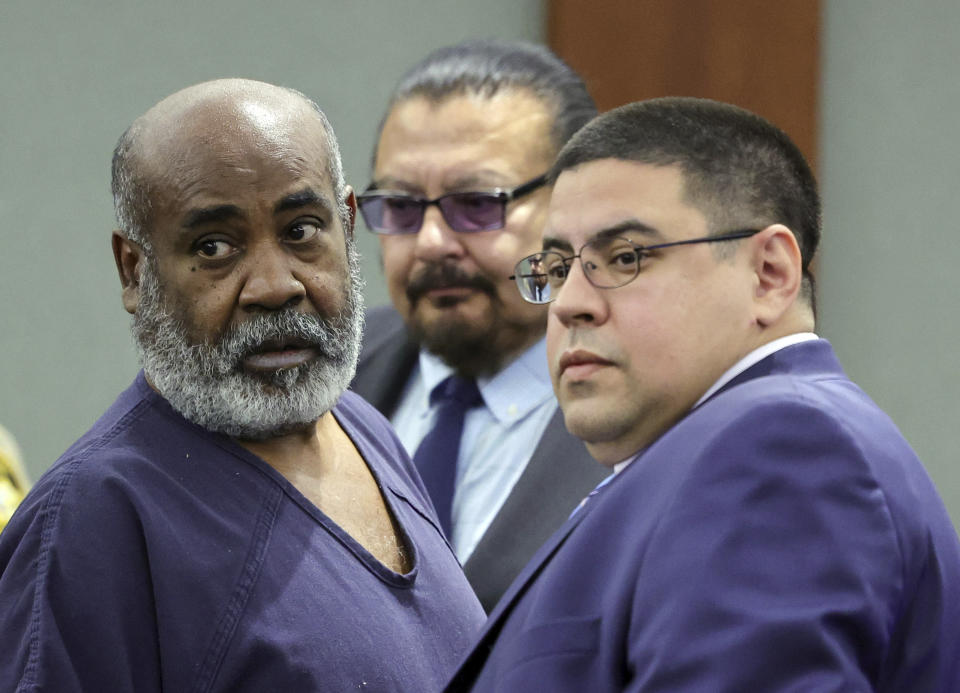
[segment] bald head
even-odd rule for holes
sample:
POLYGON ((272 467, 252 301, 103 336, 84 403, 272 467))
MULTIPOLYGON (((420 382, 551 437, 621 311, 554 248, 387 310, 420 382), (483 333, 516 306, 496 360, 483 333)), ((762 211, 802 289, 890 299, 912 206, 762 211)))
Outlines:
POLYGON ((252 150, 265 157, 304 166, 321 159, 340 206, 341 219, 349 226, 349 214, 344 205, 346 187, 338 145, 330 123, 316 104, 295 90, 252 80, 225 79, 198 84, 179 91, 161 101, 136 120, 121 137, 114 151, 112 169, 112 189, 118 224, 126 237, 150 249, 150 220, 158 190, 192 185, 190 170, 203 158, 213 158, 226 167, 240 165, 252 150))

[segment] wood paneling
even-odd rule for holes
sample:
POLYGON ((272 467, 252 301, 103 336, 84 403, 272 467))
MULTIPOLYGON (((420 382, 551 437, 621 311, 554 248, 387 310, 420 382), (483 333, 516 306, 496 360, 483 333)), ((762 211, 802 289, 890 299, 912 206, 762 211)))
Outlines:
POLYGON ((820 0, 548 0, 548 39, 551 47, 584 77, 601 110, 645 98, 672 95, 698 96, 734 103, 766 117, 787 132, 816 168, 818 107, 820 0))

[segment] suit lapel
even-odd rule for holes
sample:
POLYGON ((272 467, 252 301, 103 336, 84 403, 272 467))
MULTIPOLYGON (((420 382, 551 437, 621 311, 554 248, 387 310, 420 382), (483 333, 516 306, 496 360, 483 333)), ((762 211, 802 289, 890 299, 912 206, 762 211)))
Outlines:
POLYGON ((589 503, 585 508, 575 514, 561 527, 557 530, 532 558, 504 595, 490 615, 474 647, 462 664, 445 690, 448 693, 469 690, 484 665, 496 639, 518 600, 522 597, 566 540, 570 534, 589 513, 591 508, 589 503))
POLYGON ((562 413, 558 408, 540 439, 529 462, 498 513, 464 566, 465 573, 472 584, 478 587, 478 596, 488 612, 537 550, 566 520, 570 513, 588 492, 610 472, 590 457, 583 443, 567 432, 564 426, 562 413), (544 492, 550 492, 550 503, 542 502, 544 492))
POLYGON ((756 378, 786 374, 801 375, 846 376, 828 341, 821 339, 797 343, 779 350, 756 363, 734 377, 709 398, 710 399, 736 386, 756 378))

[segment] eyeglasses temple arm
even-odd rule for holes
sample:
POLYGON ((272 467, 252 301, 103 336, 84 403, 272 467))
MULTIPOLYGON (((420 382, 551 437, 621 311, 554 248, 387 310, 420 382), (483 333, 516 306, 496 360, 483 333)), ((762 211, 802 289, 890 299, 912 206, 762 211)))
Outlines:
POLYGON ((515 199, 530 193, 531 192, 544 185, 548 179, 548 174, 544 173, 536 178, 521 185, 514 189, 509 195, 509 199, 515 199))
POLYGON ((653 250, 675 246, 693 244, 718 242, 731 240, 735 240, 752 236, 759 233, 760 229, 745 229, 719 235, 700 238, 691 239, 647 246, 637 246, 643 250, 653 250))

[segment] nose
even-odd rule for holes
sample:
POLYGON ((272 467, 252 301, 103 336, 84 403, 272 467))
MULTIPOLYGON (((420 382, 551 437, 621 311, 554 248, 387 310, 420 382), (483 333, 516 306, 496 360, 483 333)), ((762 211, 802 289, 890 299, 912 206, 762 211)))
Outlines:
POLYGON ((426 208, 420 230, 416 235, 416 258, 428 262, 433 262, 462 257, 466 253, 460 235, 448 226, 439 209, 435 204, 426 208))
POLYGON ((602 324, 608 317, 608 310, 606 291, 596 287, 587 279, 582 267, 581 261, 578 259, 572 262, 567 276, 557 292, 555 300, 549 304, 550 314, 558 319, 565 327, 602 324))
POLYGON ((248 250, 245 260, 248 265, 248 270, 239 298, 240 306, 249 311, 271 311, 297 305, 306 295, 305 286, 295 273, 296 258, 276 243, 264 242, 248 250))

